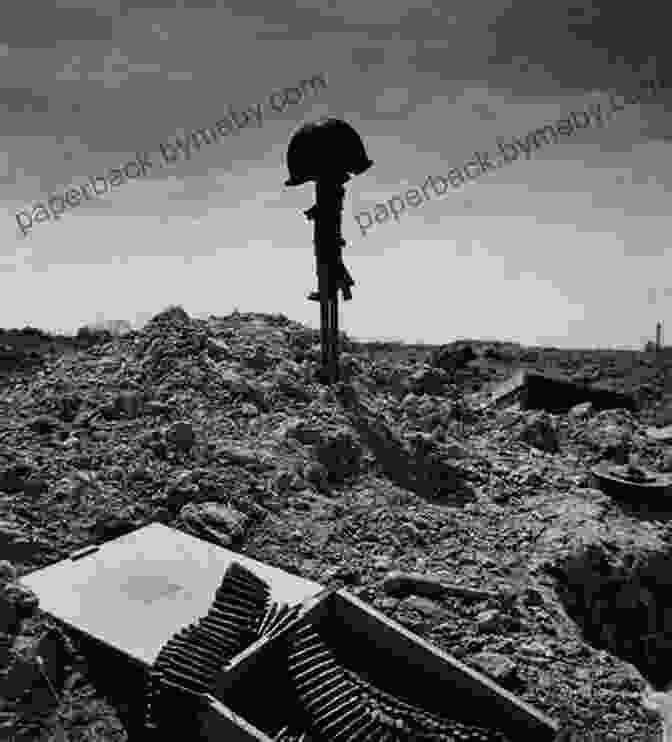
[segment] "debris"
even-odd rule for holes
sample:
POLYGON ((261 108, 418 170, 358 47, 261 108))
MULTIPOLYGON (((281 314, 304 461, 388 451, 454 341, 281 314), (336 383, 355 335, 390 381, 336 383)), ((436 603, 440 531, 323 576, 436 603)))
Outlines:
POLYGON ((499 597, 499 593, 493 591, 477 589, 443 582, 439 578, 413 573, 406 573, 399 571, 393 571, 386 576, 382 583, 382 587, 386 594, 395 597, 405 597, 412 594, 428 597, 438 597, 450 595, 476 600, 480 600, 499 597))
POLYGON ((667 442, 672 441, 672 425, 666 427, 658 428, 653 427, 647 429, 647 435, 652 439, 656 441, 667 442))
POLYGON ((581 418, 588 417, 592 413, 593 409, 593 403, 589 401, 574 405, 569 411, 570 417, 575 418, 581 418))
POLYGON ((474 664, 483 672, 505 687, 510 689, 517 685, 519 679, 517 675, 517 670, 516 663, 509 658, 497 652, 485 651, 476 654, 470 657, 470 661, 474 664))
POLYGON ((653 498, 664 497, 672 494, 672 474, 657 474, 644 468, 631 465, 603 465, 595 466, 592 470, 597 487, 601 489, 606 493, 615 497, 623 497, 634 501, 649 500, 653 498))

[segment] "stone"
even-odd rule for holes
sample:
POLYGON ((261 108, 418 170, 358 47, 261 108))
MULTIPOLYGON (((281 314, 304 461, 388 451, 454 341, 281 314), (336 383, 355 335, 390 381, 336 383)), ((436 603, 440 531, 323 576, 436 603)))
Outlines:
POLYGON ((571 418, 578 419, 587 417, 591 414, 593 410, 593 406, 592 402, 588 401, 574 406, 569 410, 569 415, 571 418))
POLYGON ((503 686, 510 688, 517 683, 519 679, 517 673, 517 667, 515 662, 508 657, 497 652, 483 651, 472 656, 470 660, 481 671, 503 686))
POLYGON ((444 587, 438 578, 412 573, 406 573, 399 571, 392 571, 386 575, 381 586, 384 592, 390 596, 402 598, 412 594, 428 597, 435 597, 444 594, 444 587))
POLYGON ((227 445, 220 445, 215 448, 214 455, 220 464, 228 464, 242 467, 262 473, 273 469, 274 465, 265 459, 260 458, 260 455, 252 449, 243 446, 227 445))
POLYGON ((184 506, 179 513, 179 518, 187 525, 198 531, 202 531, 207 535, 214 536, 221 545, 228 546, 237 541, 243 536, 249 521, 249 517, 226 504, 214 502, 207 502, 199 504, 190 503, 184 506))
POLYGON ((416 611, 424 615, 425 617, 439 619, 444 617, 444 612, 439 605, 433 601, 425 597, 419 596, 410 596, 403 601, 403 605, 408 608, 416 611))
POLYGON ((489 609, 478 613, 475 619, 477 631, 484 633, 488 633, 497 632, 502 626, 503 621, 502 620, 503 616, 502 612, 496 609, 489 609))

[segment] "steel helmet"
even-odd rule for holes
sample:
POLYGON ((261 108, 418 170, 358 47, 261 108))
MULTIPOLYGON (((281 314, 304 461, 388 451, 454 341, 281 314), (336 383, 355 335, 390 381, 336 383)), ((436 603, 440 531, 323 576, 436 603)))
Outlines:
POLYGON ((333 118, 327 118, 316 122, 310 122, 303 125, 295 132, 290 141, 287 153, 287 166, 290 177, 285 183, 286 186, 297 186, 333 174, 349 174, 360 175, 374 164, 367 156, 362 140, 354 128, 344 121, 333 118))

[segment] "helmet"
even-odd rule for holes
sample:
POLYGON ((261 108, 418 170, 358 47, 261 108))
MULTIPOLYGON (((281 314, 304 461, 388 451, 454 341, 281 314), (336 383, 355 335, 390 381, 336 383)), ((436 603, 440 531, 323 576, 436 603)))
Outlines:
POLYGON ((306 123, 295 132, 290 141, 287 153, 287 165, 290 176, 284 185, 296 186, 331 175, 342 175, 348 173, 359 175, 369 169, 374 163, 368 158, 359 134, 346 122, 338 119, 327 118, 316 122, 306 123))

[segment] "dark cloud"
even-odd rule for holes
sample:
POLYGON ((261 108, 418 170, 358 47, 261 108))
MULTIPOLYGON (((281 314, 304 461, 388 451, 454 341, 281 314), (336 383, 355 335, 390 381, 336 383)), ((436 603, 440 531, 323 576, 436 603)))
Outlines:
POLYGON ((120 15, 125 16, 129 10, 144 10, 148 9, 155 10, 165 10, 216 9, 218 6, 218 0, 120 0, 120 15))
POLYGON ((8 113, 47 113, 50 109, 50 100, 48 96, 38 95, 31 90, 26 88, 0 88, 0 106, 8 113))
POLYGON ((46 0, 22 0, 16 3, 3 3, 0 7, 0 42, 7 44, 12 49, 22 48, 29 49, 43 49, 54 48, 57 44, 67 41, 111 40, 114 19, 92 8, 57 7, 46 0))

